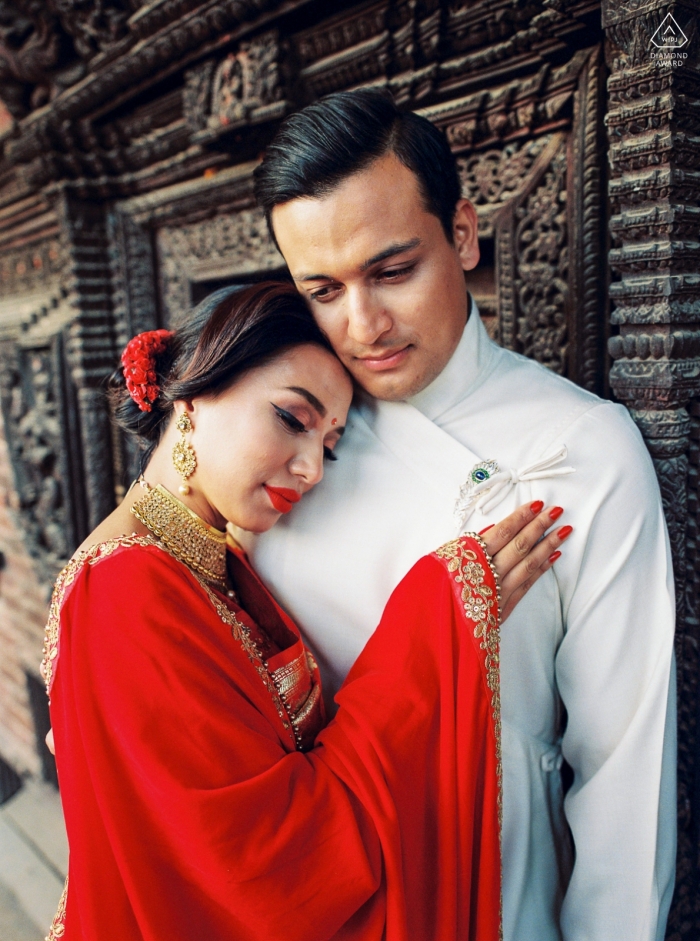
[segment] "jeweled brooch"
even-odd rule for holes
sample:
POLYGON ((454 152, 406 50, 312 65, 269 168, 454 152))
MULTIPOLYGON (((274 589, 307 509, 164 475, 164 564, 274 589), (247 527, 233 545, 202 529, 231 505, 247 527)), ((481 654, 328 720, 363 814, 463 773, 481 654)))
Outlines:
POLYGON ((454 513, 456 522, 460 525, 468 518, 469 512, 478 498, 488 487, 484 486, 500 469, 498 463, 493 460, 485 460, 474 466, 469 473, 466 481, 460 488, 459 495, 455 505, 454 513))

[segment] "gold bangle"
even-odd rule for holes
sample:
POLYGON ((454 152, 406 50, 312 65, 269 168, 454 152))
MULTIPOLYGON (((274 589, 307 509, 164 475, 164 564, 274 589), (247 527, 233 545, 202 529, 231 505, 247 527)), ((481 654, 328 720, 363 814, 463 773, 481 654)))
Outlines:
POLYGON ((463 535, 472 539, 478 543, 484 555, 493 577, 496 589, 497 602, 500 622, 501 610, 501 594, 500 579, 482 536, 474 532, 468 532, 463 535))

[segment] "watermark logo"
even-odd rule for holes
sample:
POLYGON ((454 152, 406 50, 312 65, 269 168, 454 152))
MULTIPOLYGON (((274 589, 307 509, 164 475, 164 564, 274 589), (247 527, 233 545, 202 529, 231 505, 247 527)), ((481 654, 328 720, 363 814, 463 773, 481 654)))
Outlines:
POLYGON ((688 42, 687 38, 673 16, 669 13, 665 18, 653 36, 651 41, 657 48, 664 49, 677 49, 681 48, 688 42))
POLYGON ((676 68, 682 66, 684 61, 687 57, 687 52, 679 52, 688 42, 687 37, 673 16, 669 13, 664 19, 652 37, 651 42, 658 52, 652 51, 651 56, 658 68, 676 68))

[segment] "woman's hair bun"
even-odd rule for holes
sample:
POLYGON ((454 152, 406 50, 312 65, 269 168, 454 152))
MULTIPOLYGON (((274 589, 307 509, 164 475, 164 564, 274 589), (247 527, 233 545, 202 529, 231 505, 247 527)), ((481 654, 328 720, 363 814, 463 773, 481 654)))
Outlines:
POLYGON ((156 444, 162 431, 161 426, 171 408, 170 404, 163 402, 160 393, 172 367, 175 343, 173 331, 159 330, 136 335, 129 343, 121 356, 121 365, 111 376, 109 382, 109 392, 113 405, 113 413, 118 424, 123 430, 140 438, 143 445, 156 444))

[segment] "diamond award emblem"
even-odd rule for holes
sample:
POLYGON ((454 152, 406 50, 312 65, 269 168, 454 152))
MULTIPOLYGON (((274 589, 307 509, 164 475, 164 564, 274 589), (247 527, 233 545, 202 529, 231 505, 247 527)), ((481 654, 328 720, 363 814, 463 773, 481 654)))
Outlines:
POLYGON ((657 48, 666 49, 678 49, 683 47, 688 41, 686 36, 670 12, 664 19, 661 24, 652 37, 651 41, 657 48))

